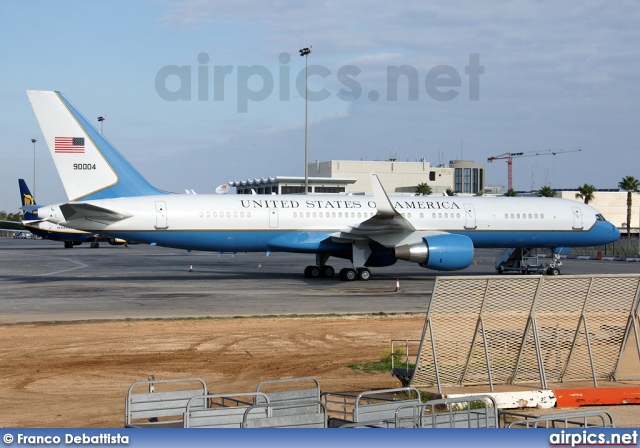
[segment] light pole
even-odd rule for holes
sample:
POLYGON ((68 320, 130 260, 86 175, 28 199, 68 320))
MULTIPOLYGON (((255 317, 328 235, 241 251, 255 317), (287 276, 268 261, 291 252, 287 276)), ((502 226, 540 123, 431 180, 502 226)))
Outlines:
POLYGON ((311 47, 306 47, 299 50, 301 56, 305 56, 305 195, 308 194, 308 56, 311 52, 311 47))
POLYGON ((37 139, 32 137, 31 142, 33 143, 34 151, 34 165, 33 184, 33 196, 35 199, 36 195, 36 145, 37 139))
POLYGON ((103 133, 103 122, 106 118, 106 116, 101 116, 97 118, 100 124, 101 128, 101 136, 103 133))

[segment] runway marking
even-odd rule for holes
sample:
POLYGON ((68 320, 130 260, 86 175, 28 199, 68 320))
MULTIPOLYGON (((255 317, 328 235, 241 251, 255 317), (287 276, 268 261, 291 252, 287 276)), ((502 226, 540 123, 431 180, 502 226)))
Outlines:
POLYGON ((62 259, 78 265, 78 266, 71 268, 43 274, 35 275, 38 276, 44 276, 53 275, 61 273, 70 271, 85 268, 89 266, 81 262, 67 258, 62 258, 62 259))

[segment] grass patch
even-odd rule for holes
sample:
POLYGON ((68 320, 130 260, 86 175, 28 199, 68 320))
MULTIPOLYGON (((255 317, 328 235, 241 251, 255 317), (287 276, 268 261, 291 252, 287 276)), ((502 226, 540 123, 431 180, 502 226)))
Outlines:
MULTIPOLYGON (((405 352, 403 348, 397 348, 392 352, 390 348, 386 348, 380 352, 380 360, 355 364, 356 363, 349 364, 348 367, 354 370, 359 370, 367 372, 376 371, 390 371, 392 367, 392 359, 395 366, 401 366, 405 365, 405 352)), ((413 364, 408 367, 413 368, 413 364)))

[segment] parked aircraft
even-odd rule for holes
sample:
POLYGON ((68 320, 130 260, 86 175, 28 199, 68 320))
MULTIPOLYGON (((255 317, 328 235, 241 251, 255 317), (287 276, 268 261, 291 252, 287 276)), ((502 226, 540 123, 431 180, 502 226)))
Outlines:
POLYGON ((38 218, 90 232, 156 245, 193 250, 225 252, 267 252, 278 251, 316 254, 316 264, 305 269, 307 277, 332 277, 335 269, 326 263, 330 257, 350 259, 354 267, 341 270, 340 276, 342 280, 370 279, 369 267, 391 266, 399 259, 417 263, 426 268, 444 271, 464 269, 473 261, 474 247, 505 248, 512 247, 547 248, 601 245, 619 239, 619 231, 592 207, 576 201, 551 198, 427 196, 388 196, 376 175, 371 175, 373 195, 262 195, 171 194, 153 187, 135 169, 61 93, 50 91, 27 91, 29 98, 70 201, 40 208, 34 211, 38 218))
POLYGON ((45 239, 64 242, 64 248, 72 248, 85 242, 90 242, 92 248, 98 248, 101 241, 106 241, 112 244, 124 244, 126 241, 113 238, 106 238, 98 234, 67 227, 47 221, 34 215, 30 210, 37 208, 35 200, 28 187, 23 179, 18 179, 22 204, 22 208, 26 210, 22 221, 24 228, 35 235, 45 239))

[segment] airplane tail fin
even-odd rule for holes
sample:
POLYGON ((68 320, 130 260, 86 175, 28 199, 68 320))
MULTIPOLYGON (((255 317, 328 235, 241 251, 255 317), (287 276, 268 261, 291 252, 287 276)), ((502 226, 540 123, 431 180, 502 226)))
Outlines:
POLYGON ((22 206, 27 206, 36 205, 35 199, 31 193, 24 179, 18 179, 22 206))
POLYGON ((23 222, 26 221, 39 220, 31 212, 39 207, 36 204, 34 196, 31 193, 24 179, 18 179, 21 199, 22 206, 21 208, 24 212, 23 222))
POLYGON ((70 201, 165 194, 166 192, 157 189, 147 182, 140 174, 60 92, 52 91, 36 91, 30 90, 27 94, 59 174, 68 197, 70 201))

